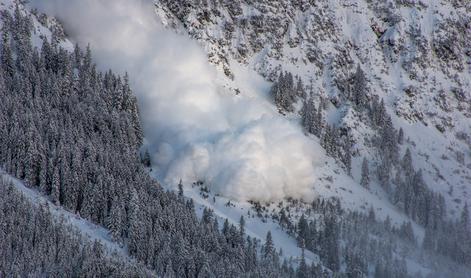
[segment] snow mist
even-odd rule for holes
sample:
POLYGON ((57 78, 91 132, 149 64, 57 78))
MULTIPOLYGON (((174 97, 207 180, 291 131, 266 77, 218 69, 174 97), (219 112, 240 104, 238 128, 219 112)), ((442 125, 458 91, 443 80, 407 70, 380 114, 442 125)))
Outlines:
POLYGON ((322 154, 318 145, 306 137, 299 126, 281 117, 265 97, 260 96, 232 95, 217 86, 215 69, 209 65, 205 54, 197 43, 167 30, 157 22, 152 1, 138 0, 33 0, 33 6, 59 18, 72 38, 83 45, 90 44, 99 67, 104 70, 111 68, 117 72, 129 72, 131 84, 139 100, 146 143, 152 155, 152 160, 160 178, 167 184, 176 185, 180 177, 186 184, 199 180, 204 181, 214 192, 240 200, 272 201, 287 197, 302 198, 309 201, 313 198, 314 164, 322 154))

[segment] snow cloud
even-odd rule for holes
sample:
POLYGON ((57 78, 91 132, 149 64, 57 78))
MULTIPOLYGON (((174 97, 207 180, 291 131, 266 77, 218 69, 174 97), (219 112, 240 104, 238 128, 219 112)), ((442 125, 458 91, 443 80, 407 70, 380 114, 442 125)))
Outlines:
POLYGON ((217 193, 240 200, 255 200, 268 201, 288 197, 312 199, 316 163, 322 155, 319 146, 304 135, 299 125, 280 116, 266 97, 260 92, 251 95, 244 92, 237 96, 218 86, 215 69, 207 62, 207 57, 198 44, 186 37, 172 33, 159 24, 151 0, 33 0, 32 5, 40 10, 57 17, 63 22, 69 35, 83 45, 90 43, 98 66, 104 70, 111 68, 115 71, 129 73, 132 86, 139 100, 144 131, 153 162, 161 179, 168 184, 176 184, 181 177, 186 184, 201 179, 217 193))

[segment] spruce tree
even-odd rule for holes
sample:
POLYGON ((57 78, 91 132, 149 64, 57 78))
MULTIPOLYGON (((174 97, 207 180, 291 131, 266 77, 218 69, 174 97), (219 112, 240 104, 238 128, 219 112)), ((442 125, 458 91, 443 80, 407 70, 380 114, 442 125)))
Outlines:
POLYGON ((370 178, 368 163, 367 159, 365 158, 363 158, 362 166, 361 171, 361 179, 360 184, 364 187, 368 189, 369 188, 370 178))
POLYGON ((402 145, 404 142, 404 132, 402 128, 400 128, 399 131, 398 136, 398 140, 397 140, 399 145, 402 145))
POLYGON ((360 66, 358 64, 353 80, 352 97, 355 104, 358 109, 364 109, 366 106, 368 102, 367 95, 367 81, 364 73, 360 66))

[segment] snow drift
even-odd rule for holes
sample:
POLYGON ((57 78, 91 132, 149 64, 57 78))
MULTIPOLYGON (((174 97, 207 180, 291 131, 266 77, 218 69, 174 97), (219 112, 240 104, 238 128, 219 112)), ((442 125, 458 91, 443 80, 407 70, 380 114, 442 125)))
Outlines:
POLYGON ((160 176, 166 183, 175 184, 181 178, 186 184, 198 180, 204 181, 216 192, 239 200, 246 199, 266 201, 288 197, 312 199, 315 163, 321 156, 321 148, 304 135, 299 125, 280 116, 262 93, 257 96, 247 96, 244 92, 236 97, 217 85, 215 69, 211 67, 199 45, 189 39, 166 30, 156 21, 152 1, 138 0, 35 0, 31 5, 59 18, 72 38, 82 44, 90 44, 99 67, 103 69, 110 68, 117 71, 129 73, 132 86, 139 99, 144 132, 154 165, 160 176))

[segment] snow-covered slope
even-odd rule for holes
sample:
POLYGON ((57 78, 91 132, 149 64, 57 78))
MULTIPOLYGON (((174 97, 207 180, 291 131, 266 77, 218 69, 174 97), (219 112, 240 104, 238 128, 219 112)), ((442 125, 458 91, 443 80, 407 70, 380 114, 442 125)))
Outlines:
POLYGON ((15 188, 20 192, 35 206, 46 206, 57 221, 63 220, 63 224, 70 225, 78 230, 83 236, 91 241, 99 241, 106 249, 109 253, 109 255, 118 256, 129 259, 126 249, 111 239, 109 231, 102 227, 94 224, 73 213, 67 211, 61 207, 54 205, 51 201, 36 190, 27 187, 23 182, 0 170, 0 178, 14 185, 15 188))
MULTIPOLYGON (((470 4, 465 1, 362 1, 357 0, 335 1, 238 1, 224 1, 217 3, 210 1, 161 1, 156 1, 157 14, 164 25, 198 40, 206 50, 210 61, 218 67, 231 81, 225 81, 243 94, 251 94, 244 87, 245 80, 238 69, 242 67, 255 71, 268 80, 274 81, 281 71, 288 71, 301 77, 306 87, 315 99, 323 98, 329 100, 328 121, 332 124, 349 127, 354 140, 353 176, 358 184, 362 157, 368 157, 373 167, 378 159, 374 147, 368 140, 374 133, 365 120, 355 113, 348 102, 342 101, 341 97, 343 86, 353 74, 358 64, 365 71, 368 82, 368 94, 370 98, 376 95, 384 99, 396 129, 403 128, 407 144, 401 147, 401 156, 407 147, 411 149, 416 169, 423 169, 425 181, 431 189, 444 195, 450 213, 461 210, 463 203, 469 200, 471 172, 470 139, 471 123, 470 118, 471 82, 469 41, 471 37, 470 18, 470 4)), ((315 191, 326 196, 340 195, 346 204, 356 203, 355 207, 365 206, 364 200, 385 199, 378 186, 372 186, 370 193, 379 197, 372 197, 349 179, 341 175, 325 188, 322 182, 316 183, 315 191)), ((333 166, 318 168, 319 177, 331 175, 329 171, 340 172, 333 166)))
MULTIPOLYGON (((279 74, 286 71, 301 78, 307 95, 301 96, 292 113, 282 114, 293 123, 301 125, 301 108, 303 100, 311 99, 325 104, 324 117, 329 125, 337 126, 349 131, 353 142, 351 176, 347 174, 342 164, 324 153, 316 155, 315 181, 312 189, 316 196, 340 198, 343 208, 365 212, 372 206, 379 220, 390 216, 396 225, 412 220, 391 199, 377 177, 376 170, 381 165, 381 157, 375 139, 378 134, 367 114, 359 112, 346 96, 357 67, 362 68, 367 80, 366 93, 368 100, 383 99, 395 129, 404 131, 404 142, 399 147, 399 156, 403 158, 406 149, 410 149, 415 170, 421 171, 428 188, 433 192, 444 196, 448 217, 455 219, 459 216, 465 203, 471 201, 471 50, 467 42, 471 41, 471 3, 467 1, 392 1, 342 0, 304 1, 285 0, 273 1, 177 1, 157 0, 155 4, 156 13, 161 23, 169 29, 197 40, 208 54, 208 59, 218 70, 218 83, 235 95, 258 96, 271 102, 268 86, 253 86, 261 78, 268 82, 276 82, 279 74), (369 161, 371 180, 369 188, 360 186, 362 161, 365 157, 369 161)), ((193 181, 185 181, 191 195, 200 203, 219 210, 219 205, 197 197, 190 186, 193 181)), ((425 231, 420 225, 412 224, 420 243, 425 231)), ((242 211, 245 203, 232 201, 235 210, 242 211)), ((319 137, 307 135, 315 146, 319 144, 319 137)), ((389 178, 394 185, 394 171, 389 178)), ((237 222, 239 213, 232 219, 237 222)), ((232 216, 225 211, 224 216, 232 216)))
MULTIPOLYGON (((277 215, 286 204, 295 208, 291 216, 294 223, 309 210, 310 202, 318 197, 322 199, 338 198, 349 211, 374 212, 377 221, 389 219, 396 228, 409 221, 420 244, 425 236, 424 228, 413 221, 416 216, 408 217, 377 177, 376 170, 382 162, 376 139, 379 133, 372 120, 347 97, 356 68, 362 69, 366 76, 366 96, 368 100, 383 99, 395 129, 404 131, 404 142, 399 145, 400 158, 410 148, 415 170, 421 170, 429 190, 444 195, 450 215, 455 218, 469 198, 468 193, 471 177, 470 148, 470 50, 466 42, 471 39, 470 7, 457 1, 440 2, 404 1, 375 2, 362 0, 326 1, 196 1, 156 1, 155 11, 162 24, 172 31, 196 39, 206 50, 209 60, 218 70, 214 77, 204 62, 202 67, 200 51, 185 53, 165 52, 172 44, 161 44, 154 37, 123 35, 121 39, 134 41, 136 45, 111 47, 104 33, 82 36, 95 42, 105 59, 116 53, 125 54, 117 61, 101 63, 128 70, 137 77, 132 82, 145 105, 143 120, 147 125, 147 147, 153 151, 155 177, 168 188, 176 188, 175 180, 183 178, 185 195, 195 200, 199 213, 206 207, 212 208, 218 217, 236 224, 242 215, 246 218, 246 232, 262 241, 268 231, 272 231, 277 247, 282 248, 286 257, 300 257, 302 252, 293 232, 289 236, 270 215, 277 215), (322 138, 302 132, 302 106, 310 98, 323 105, 323 115, 327 124, 347 130, 352 142, 352 170, 350 175, 344 162, 321 148, 322 138), (292 112, 277 108, 270 93, 271 82, 276 81, 280 73, 286 71, 299 77, 307 94, 299 95, 292 112), (368 188, 360 185, 363 158, 368 159, 371 170, 371 182, 368 188), (256 214, 257 201, 264 201, 264 215, 256 214), (163 73, 174 71, 179 73, 177 79, 163 73), (201 79, 190 76, 200 69, 201 79), (153 114, 145 104, 155 105, 153 114), (176 83, 187 81, 186 87, 176 83)), ((126 253, 109 239, 105 231, 52 206, 58 216, 63 217, 93 239, 98 239, 112 250, 126 253)), ((194 44, 172 36, 163 36, 147 18, 139 18, 140 11, 120 11, 120 16, 131 14, 116 23, 129 24, 129 30, 140 31, 145 27, 147 34, 169 38, 174 42, 194 44)), ((427 263, 410 259, 408 263, 410 273, 417 271, 428 274, 427 263)), ((35 42, 43 35, 51 39, 51 31, 40 28, 35 19, 35 42)), ((35 203, 42 198, 17 182, 18 186, 35 203)), ((307 261, 319 261, 317 254, 305 251, 307 261)), ((53 19, 38 17, 52 26, 56 26, 53 19)), ((55 35, 63 36, 63 30, 58 26, 55 35)), ((64 46, 71 48, 71 44, 65 40, 64 46)), ((403 166, 395 166, 393 173, 403 166)))

